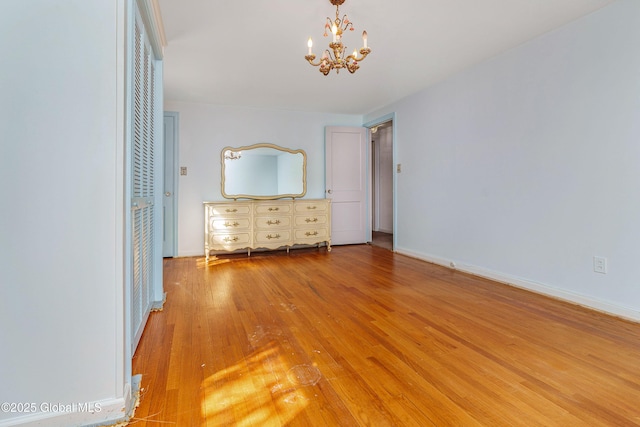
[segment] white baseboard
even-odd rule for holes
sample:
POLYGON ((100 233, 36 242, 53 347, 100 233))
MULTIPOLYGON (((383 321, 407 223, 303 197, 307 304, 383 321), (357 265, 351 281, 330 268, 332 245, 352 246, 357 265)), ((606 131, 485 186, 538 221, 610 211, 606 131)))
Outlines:
POLYGON ((151 304, 150 310, 151 312, 158 311, 162 311, 167 297, 167 292, 163 293, 163 299, 160 301, 153 301, 151 304))
POLYGON ((200 257, 204 258, 205 256, 204 252, 201 250, 197 251, 188 251, 179 253, 175 258, 190 257, 200 257))
POLYGON ((395 248, 395 252, 407 256, 450 268, 512 286, 528 290, 591 309, 636 322, 640 322, 640 312, 624 307, 616 305, 591 297, 567 291, 529 280, 480 267, 472 265, 462 264, 458 261, 446 259, 428 254, 419 253, 401 248, 395 248))
POLYGON ((111 426, 128 420, 135 408, 139 392, 140 377, 136 375, 133 379, 132 384, 126 384, 123 398, 101 400, 92 402, 62 403, 57 402, 35 403, 35 408, 38 412, 14 418, 0 420, 0 427, 11 427, 15 426, 26 427, 57 427, 80 426, 88 427, 111 426))

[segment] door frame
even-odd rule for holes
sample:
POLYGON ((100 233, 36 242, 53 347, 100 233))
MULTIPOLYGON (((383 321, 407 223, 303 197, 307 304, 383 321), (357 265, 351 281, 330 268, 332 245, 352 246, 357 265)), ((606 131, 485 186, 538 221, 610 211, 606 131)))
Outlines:
MULTIPOLYGON (((373 179, 371 167, 372 158, 371 147, 371 128, 389 121, 392 121, 392 161, 394 166, 393 181, 392 185, 393 193, 392 197, 393 225, 393 251, 397 246, 397 166, 398 162, 397 149, 396 113, 394 112, 376 118, 363 124, 363 126, 369 129, 369 139, 367 159, 370 175, 368 179, 371 181, 373 179)), ((372 232, 372 215, 374 195, 373 196, 374 187, 370 186, 368 197, 369 198, 368 209, 368 220, 371 234, 372 232)))

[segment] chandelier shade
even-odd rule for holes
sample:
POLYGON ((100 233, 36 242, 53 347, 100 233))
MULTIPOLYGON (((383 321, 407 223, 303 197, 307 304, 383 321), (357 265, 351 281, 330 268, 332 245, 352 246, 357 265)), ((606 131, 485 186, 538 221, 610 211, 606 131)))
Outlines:
POLYGON ((348 19, 347 14, 340 18, 339 6, 343 4, 345 0, 329 0, 332 5, 336 6, 336 12, 334 21, 328 17, 326 19, 324 36, 328 37, 328 32, 332 32, 332 42, 329 43, 329 48, 324 51, 319 61, 315 63, 316 55, 312 53, 313 43, 311 36, 308 40, 308 53, 304 58, 313 66, 319 67, 319 71, 326 76, 334 69, 337 73, 344 68, 348 70, 352 74, 361 67, 359 64, 371 51, 367 44, 367 32, 363 31, 362 36, 363 46, 359 50, 355 49, 352 54, 345 56, 346 48, 342 41, 344 32, 349 31, 354 31, 353 23, 348 19))

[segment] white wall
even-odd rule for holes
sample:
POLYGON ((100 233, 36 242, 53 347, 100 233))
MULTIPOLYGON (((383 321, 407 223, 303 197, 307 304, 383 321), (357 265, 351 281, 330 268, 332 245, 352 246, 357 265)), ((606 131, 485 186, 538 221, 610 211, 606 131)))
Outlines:
POLYGON ((265 142, 293 149, 304 149, 307 155, 307 192, 305 198, 324 198, 324 126, 361 126, 363 116, 271 110, 243 107, 233 107, 166 101, 165 110, 179 112, 179 164, 187 167, 188 174, 179 178, 178 204, 178 256, 204 255, 204 218, 202 202, 222 200, 220 184, 220 153, 225 146, 237 147, 265 142))
POLYGON ((397 178, 397 250, 447 265, 454 261, 459 268, 534 289, 625 316, 640 319, 640 168, 640 0, 620 0, 605 8, 485 62, 410 97, 365 116, 366 122, 395 111, 397 162, 404 166, 397 178), (593 255, 608 257, 609 272, 605 275, 593 272, 593 255))
POLYGON ((98 0, 87 2, 83 0, 5 0, 0 15, 0 55, 4 65, 0 69, 0 204, 0 402, 33 403, 38 415, 22 410, 15 412, 0 411, 0 425, 15 425, 22 420, 46 419, 42 425, 75 425, 122 417, 124 389, 122 227, 122 145, 123 81, 116 71, 123 52, 120 28, 124 1, 98 0), (100 413, 83 413, 47 404, 101 404, 100 413))

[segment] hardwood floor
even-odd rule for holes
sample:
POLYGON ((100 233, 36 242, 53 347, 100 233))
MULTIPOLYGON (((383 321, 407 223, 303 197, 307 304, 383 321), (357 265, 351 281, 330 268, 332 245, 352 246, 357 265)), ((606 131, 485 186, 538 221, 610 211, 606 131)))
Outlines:
POLYGON ((281 426, 640 426, 640 325, 397 254, 375 246, 335 246, 331 253, 317 249, 230 256, 205 264, 203 258, 165 259, 165 289, 168 295, 164 311, 152 313, 133 361, 133 374, 142 374, 143 392, 131 426, 281 426))

